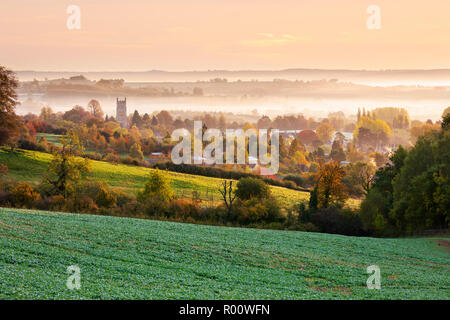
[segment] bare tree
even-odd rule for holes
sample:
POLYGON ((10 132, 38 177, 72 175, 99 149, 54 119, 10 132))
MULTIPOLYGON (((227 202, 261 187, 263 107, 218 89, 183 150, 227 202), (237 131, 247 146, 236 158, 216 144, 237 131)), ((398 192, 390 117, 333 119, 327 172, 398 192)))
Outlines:
POLYGON ((233 191, 233 181, 232 181, 226 182, 228 181, 223 181, 221 186, 219 189, 220 194, 221 192, 222 198, 223 200, 227 209, 228 215, 229 216, 231 215, 233 203, 236 198, 236 194, 233 191))

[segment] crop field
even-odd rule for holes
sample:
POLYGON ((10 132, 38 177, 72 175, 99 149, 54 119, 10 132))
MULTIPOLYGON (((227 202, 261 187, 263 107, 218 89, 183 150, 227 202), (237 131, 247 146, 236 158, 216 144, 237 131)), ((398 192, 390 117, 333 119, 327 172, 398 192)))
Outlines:
MULTIPOLYGON (((8 165, 9 171, 7 179, 23 182, 24 181, 37 185, 41 180, 43 175, 46 170, 51 159, 51 154, 25 150, 18 150, 15 154, 0 148, 0 163, 4 163, 8 165)), ((144 186, 149 173, 152 169, 140 167, 124 165, 92 160, 92 170, 91 177, 107 184, 114 188, 119 189, 127 193, 135 193, 144 186)), ((202 200, 209 201, 213 204, 217 204, 220 200, 220 194, 218 191, 222 179, 172 172, 168 172, 171 179, 171 183, 174 190, 177 195, 182 198, 193 198, 193 191, 198 192, 202 200)), ((309 194, 304 192, 273 186, 271 186, 272 193, 279 201, 283 208, 287 208, 300 201, 309 199, 309 194)), ((355 200, 349 200, 349 206, 355 207, 359 205, 359 201, 355 200)))
MULTIPOLYGON (((0 299, 251 299, 450 299, 450 254, 433 238, 387 239, 363 238, 314 233, 217 227, 137 219, 0 208, 0 299), (366 269, 370 264, 379 266, 381 274, 381 290, 368 290, 366 284, 368 276, 366 269), (68 278, 67 268, 74 265, 80 268, 81 289, 70 290, 65 286, 68 278)), ((450 240, 440 238, 441 243, 450 240)))

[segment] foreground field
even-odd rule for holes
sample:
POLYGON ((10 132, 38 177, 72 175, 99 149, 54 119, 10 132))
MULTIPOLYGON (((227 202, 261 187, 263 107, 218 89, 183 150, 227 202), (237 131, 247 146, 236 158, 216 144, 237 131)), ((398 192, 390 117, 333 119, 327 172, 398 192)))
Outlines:
MULTIPOLYGON (((20 182, 24 181, 36 184, 42 180, 42 176, 46 170, 51 159, 51 154, 25 150, 18 150, 15 154, 0 148, 0 163, 4 163, 8 165, 9 169, 9 173, 6 178, 20 182)), ((140 167, 123 165, 121 164, 117 165, 100 161, 92 161, 92 177, 110 185, 115 188, 120 189, 128 193, 135 193, 144 186, 149 173, 152 169, 140 167)), ((172 172, 168 172, 171 178, 171 183, 177 195, 182 198, 192 198, 192 191, 197 191, 204 202, 210 202, 215 204, 220 201, 220 195, 218 189, 222 180, 220 179, 172 172)), ((273 194, 279 201, 283 208, 287 208, 300 201, 309 199, 308 193, 272 186, 271 189, 273 194)), ((359 201, 351 200, 348 205, 355 207, 359 205, 359 201)))
POLYGON ((437 245, 436 239, 385 239, 363 238, 301 232, 227 228, 113 217, 69 214, 0 208, 0 299, 65 299, 69 298, 120 299, 126 298, 137 299, 450 299, 450 254, 437 245), (67 266, 76 265, 81 269, 81 289, 72 291, 66 288, 67 266), (381 290, 368 290, 366 267, 374 264, 379 265, 381 272, 381 290))

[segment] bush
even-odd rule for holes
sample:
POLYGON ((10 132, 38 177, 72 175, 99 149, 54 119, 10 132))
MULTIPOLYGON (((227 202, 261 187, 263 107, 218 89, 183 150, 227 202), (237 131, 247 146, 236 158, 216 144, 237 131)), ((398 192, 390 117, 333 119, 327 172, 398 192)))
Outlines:
POLYGON ((64 211, 65 209, 65 200, 63 196, 61 195, 55 195, 57 196, 42 197, 36 204, 36 208, 40 210, 59 211, 64 211))
POLYGON ((174 218, 178 220, 185 221, 198 221, 203 220, 202 211, 198 204, 195 202, 183 199, 178 199, 170 202, 167 212, 167 218, 174 218))
POLYGON ((305 180, 302 176, 298 175, 291 174, 286 176, 282 179, 285 181, 294 182, 296 185, 297 186, 301 187, 304 186, 305 182, 305 180))
POLYGON ((260 179, 250 178, 241 178, 237 184, 236 195, 239 199, 244 200, 248 200, 252 198, 270 198, 270 189, 268 185, 260 179))
POLYGON ((32 151, 47 152, 47 151, 46 147, 42 144, 38 144, 34 142, 27 140, 19 140, 18 143, 17 147, 21 149, 30 150, 32 151))
POLYGON ((149 197, 142 200, 143 199, 140 200, 141 204, 143 207, 145 215, 149 217, 156 218, 160 218, 167 217, 168 215, 168 202, 167 202, 155 197, 149 197))
POLYGON ((358 236, 365 235, 362 224, 361 220, 358 214, 349 209, 341 209, 337 207, 320 208, 310 216, 313 224, 319 228, 321 232, 336 234, 341 234, 345 235, 358 236))
POLYGON ((13 199, 15 206, 22 207, 32 208, 36 202, 40 199, 40 194, 35 191, 31 186, 30 184, 26 183, 21 183, 16 186, 12 192, 13 199))
POLYGON ((116 198, 116 205, 120 207, 124 207, 126 204, 137 201, 135 197, 124 192, 120 190, 114 190, 113 193, 116 198))
POLYGON ((71 212, 88 213, 96 213, 98 209, 98 207, 94 201, 93 199, 88 196, 84 195, 76 195, 68 199, 66 199, 66 203, 65 206, 67 211, 71 212))
POLYGON ((131 146, 130 151, 130 155, 131 157, 140 161, 142 161, 144 160, 144 156, 142 151, 141 148, 140 144, 136 143, 135 143, 131 146))
POLYGON ((102 182, 96 181, 83 181, 75 186, 75 190, 74 194, 81 196, 88 197, 92 199, 98 207, 103 207, 107 208, 114 207, 116 203, 117 199, 115 194, 106 186, 102 182))
POLYGON ((119 161, 120 160, 118 155, 114 153, 108 153, 104 156, 103 160, 109 162, 117 164, 119 161))
POLYGON ((82 157, 87 158, 93 160, 99 161, 102 160, 102 155, 100 153, 92 152, 88 152, 90 153, 86 153, 82 155, 82 157))
POLYGON ((126 158, 122 158, 120 159, 121 163, 128 165, 141 166, 143 165, 143 163, 137 159, 136 159, 129 156, 124 157, 126 158))
POLYGON ((236 204, 234 212, 233 217, 238 223, 244 225, 266 223, 279 222, 283 221, 283 217, 280 209, 277 203, 274 199, 264 199, 253 198, 244 201, 240 201, 236 204))
POLYGON ((4 190, 0 191, 0 206, 5 207, 9 207, 13 205, 14 201, 13 195, 9 192, 3 191, 4 190))
POLYGON ((174 194, 172 189, 170 185, 170 181, 168 176, 160 170, 156 169, 150 173, 149 181, 145 185, 144 189, 138 193, 137 199, 141 202, 145 202, 149 198, 154 198, 166 203, 167 203, 174 198, 174 194))
POLYGON ((7 175, 9 170, 7 165, 5 164, 0 164, 0 179, 1 179, 5 176, 7 175))

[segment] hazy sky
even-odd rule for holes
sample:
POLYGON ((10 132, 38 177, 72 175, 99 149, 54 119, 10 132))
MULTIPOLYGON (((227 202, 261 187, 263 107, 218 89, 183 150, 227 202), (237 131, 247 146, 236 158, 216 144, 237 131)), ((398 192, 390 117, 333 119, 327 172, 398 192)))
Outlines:
POLYGON ((294 0, 77 0, 0 0, 0 64, 18 70, 96 71, 143 70, 159 69, 164 70, 249 69, 320 68, 377 69, 436 68, 450 68, 450 0, 294 0), (65 26, 69 16, 66 12, 68 5, 78 5, 81 9, 81 30, 70 30, 65 26), (371 5, 378 5, 381 10, 381 30, 369 30, 365 24, 370 15, 365 11, 371 5))

